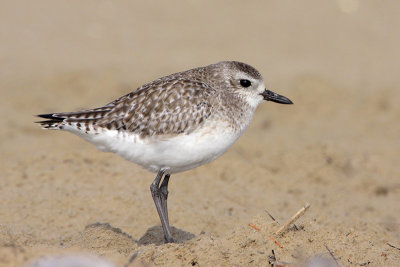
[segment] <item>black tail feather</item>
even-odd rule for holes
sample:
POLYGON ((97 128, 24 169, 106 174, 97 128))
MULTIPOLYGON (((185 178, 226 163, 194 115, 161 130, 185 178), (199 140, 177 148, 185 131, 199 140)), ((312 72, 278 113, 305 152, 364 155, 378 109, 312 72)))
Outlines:
POLYGON ((35 116, 42 118, 49 119, 50 119, 50 120, 59 122, 64 120, 66 118, 64 117, 56 116, 60 114, 55 113, 54 115, 54 113, 52 114, 39 114, 35 116))
POLYGON ((55 113, 51 114, 39 114, 35 116, 46 119, 48 120, 38 121, 34 122, 37 123, 38 123, 46 129, 54 129, 58 128, 59 124, 63 122, 66 118, 64 117, 59 116, 59 114, 55 113))

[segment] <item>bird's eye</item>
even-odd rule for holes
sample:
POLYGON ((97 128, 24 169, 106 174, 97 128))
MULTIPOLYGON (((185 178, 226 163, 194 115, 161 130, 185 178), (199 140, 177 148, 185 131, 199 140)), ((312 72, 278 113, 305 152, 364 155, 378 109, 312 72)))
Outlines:
POLYGON ((242 79, 241 81, 240 79, 240 85, 246 88, 250 86, 251 86, 251 82, 250 81, 246 79, 242 79))

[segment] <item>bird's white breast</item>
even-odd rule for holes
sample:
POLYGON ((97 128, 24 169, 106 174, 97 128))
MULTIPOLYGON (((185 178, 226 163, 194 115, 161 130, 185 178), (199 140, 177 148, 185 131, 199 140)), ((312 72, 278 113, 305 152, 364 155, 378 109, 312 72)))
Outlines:
POLYGON ((112 130, 107 130, 101 133, 94 135, 86 139, 90 142, 96 145, 98 149, 105 151, 113 152, 129 160, 138 164, 151 171, 156 172, 163 168, 168 169, 168 173, 175 173, 187 170, 211 162, 221 155, 237 140, 247 127, 248 125, 243 125, 243 128, 237 129, 230 127, 228 123, 220 120, 211 120, 198 129, 190 133, 184 133, 177 135, 169 136, 142 138, 136 134, 122 131, 112 130))

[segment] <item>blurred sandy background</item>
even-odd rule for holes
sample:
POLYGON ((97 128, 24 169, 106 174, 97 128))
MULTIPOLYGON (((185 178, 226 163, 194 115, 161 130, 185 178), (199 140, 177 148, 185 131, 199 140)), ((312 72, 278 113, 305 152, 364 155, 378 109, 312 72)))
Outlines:
POLYGON ((400 79, 399 75, 400 63, 400 2, 363 0, 313 1, 147 1, 4 1, 0 2, 0 123, 0 266, 20 266, 50 255, 86 253, 103 257, 120 266, 137 266, 139 262, 167 266, 266 266, 273 248, 278 260, 295 263, 316 255, 330 257, 326 245, 343 266, 399 266, 400 250, 389 246, 387 242, 400 246, 400 79), (75 110, 100 106, 158 77, 191 68, 217 62, 222 60, 237 60, 251 64, 263 74, 269 88, 292 99, 296 105, 286 106, 269 103, 260 106, 248 131, 225 155, 211 164, 173 176, 170 184, 169 211, 174 235, 180 243, 163 245, 160 224, 149 190, 154 175, 114 155, 100 152, 73 134, 41 130, 32 114, 75 110), (278 239, 285 247, 280 248, 268 238, 279 226, 267 216, 266 209, 282 224, 308 201, 312 207, 297 223, 299 231, 290 231, 278 239), (249 222, 258 226, 261 232, 249 227, 249 222))

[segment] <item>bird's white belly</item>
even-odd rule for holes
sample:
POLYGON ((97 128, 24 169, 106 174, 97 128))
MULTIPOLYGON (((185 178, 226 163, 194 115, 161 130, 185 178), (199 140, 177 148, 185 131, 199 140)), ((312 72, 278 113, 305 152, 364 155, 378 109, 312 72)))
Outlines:
POLYGON ((215 122, 188 134, 182 134, 174 136, 164 137, 141 138, 135 134, 113 130, 109 130, 92 137, 89 141, 95 144, 100 150, 113 152, 129 160, 138 164, 151 171, 156 172, 163 168, 167 169, 169 173, 175 173, 184 171, 211 162, 224 153, 240 136, 244 129, 236 131, 222 122, 215 122))

